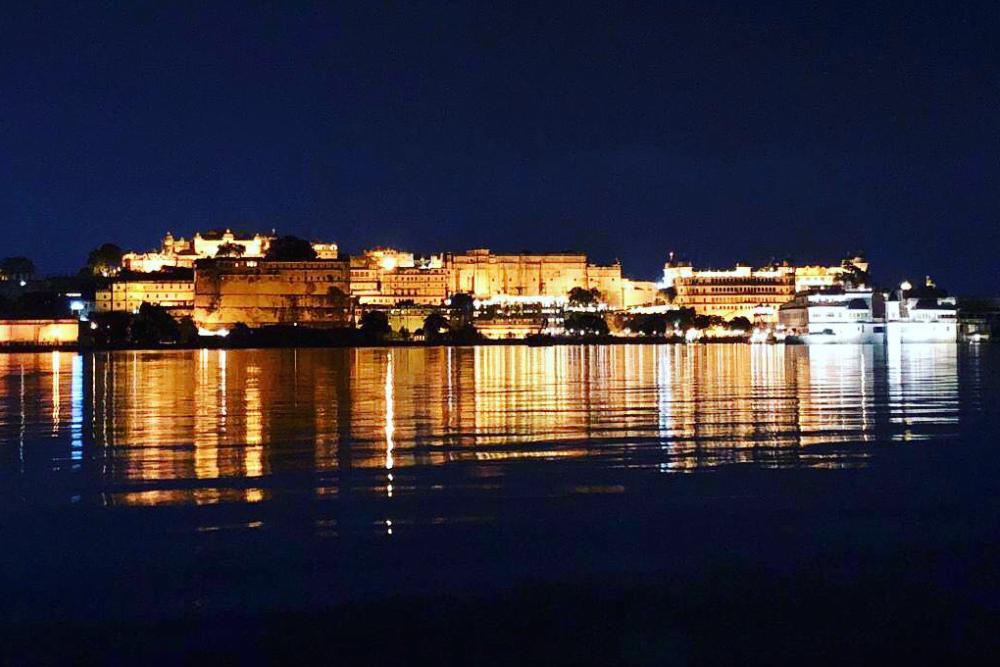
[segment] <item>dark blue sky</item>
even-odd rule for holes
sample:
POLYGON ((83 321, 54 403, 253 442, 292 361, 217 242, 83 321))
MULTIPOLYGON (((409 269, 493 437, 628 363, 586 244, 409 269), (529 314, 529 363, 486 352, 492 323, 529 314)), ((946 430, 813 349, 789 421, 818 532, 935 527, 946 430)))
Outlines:
POLYGON ((583 249, 600 261, 619 257, 633 277, 656 277, 669 249, 714 266, 781 256, 832 262, 852 248, 865 248, 882 283, 931 272, 944 287, 967 294, 1000 290, 1000 3, 756 3, 624 4, 550 3, 416 6, 400 3, 126 3, 89 3, 7 7, 0 21, 0 219, 3 223, 2 255, 27 254, 49 272, 78 267, 89 248, 105 240, 136 248, 153 247, 168 228, 179 235, 212 227, 260 228, 337 241, 348 252, 384 243, 425 251, 486 246, 499 250, 583 249))

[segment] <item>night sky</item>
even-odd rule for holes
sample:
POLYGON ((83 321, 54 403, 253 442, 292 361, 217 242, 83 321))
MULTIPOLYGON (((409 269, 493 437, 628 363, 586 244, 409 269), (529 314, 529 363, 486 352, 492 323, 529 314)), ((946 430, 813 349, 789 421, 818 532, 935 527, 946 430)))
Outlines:
POLYGON ((90 248, 108 239, 128 248, 153 248, 166 230, 185 235, 207 228, 269 229, 337 242, 349 253, 380 244, 432 252, 486 246, 498 251, 579 249, 602 261, 620 258, 631 277, 656 278, 670 249, 710 266, 782 257, 831 263, 851 249, 865 248, 883 285, 931 272, 951 292, 978 294, 1000 291, 1000 3, 882 3, 859 9, 854 3, 692 3, 688 6, 558 3, 475 5, 248 3, 95 3, 6 6, 0 21, 0 255, 28 254, 47 272, 76 269, 90 248))

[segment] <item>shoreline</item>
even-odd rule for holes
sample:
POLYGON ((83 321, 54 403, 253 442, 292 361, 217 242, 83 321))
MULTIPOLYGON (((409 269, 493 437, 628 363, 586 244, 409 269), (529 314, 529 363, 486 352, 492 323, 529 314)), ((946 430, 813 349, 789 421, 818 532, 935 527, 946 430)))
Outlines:
MULTIPOLYGON (((690 343, 682 339, 645 337, 640 338, 594 337, 575 339, 554 339, 550 341, 539 342, 526 339, 458 341, 404 341, 320 342, 313 340, 294 342, 271 343, 264 341, 249 341, 245 343, 230 343, 214 339, 182 344, 132 345, 44 345, 14 344, 0 346, 0 354, 59 352, 79 353, 94 352, 191 350, 308 349, 410 348, 519 346, 538 347, 648 345, 706 345, 729 344, 770 346, 775 345, 797 346, 808 344, 797 341, 758 343, 745 339, 708 339, 690 343)), ((852 343, 856 345, 876 345, 879 343, 852 343)), ((956 345, 966 342, 959 340, 956 345)))
MULTIPOLYGON (((194 343, 146 345, 89 345, 85 344, 67 345, 39 345, 17 344, 0 346, 0 353, 49 352, 57 351, 68 352, 151 351, 216 349, 229 350, 252 349, 294 349, 408 348, 498 346, 517 346, 542 347, 593 345, 656 345, 689 344, 682 339, 645 337, 641 338, 593 337, 573 339, 555 339, 543 341, 524 339, 441 341, 402 341, 398 340, 382 341, 319 342, 314 340, 295 342, 270 343, 266 341, 252 341, 233 343, 220 339, 205 339, 194 343)), ((703 341, 691 344, 750 344, 750 340, 731 339, 703 341)))

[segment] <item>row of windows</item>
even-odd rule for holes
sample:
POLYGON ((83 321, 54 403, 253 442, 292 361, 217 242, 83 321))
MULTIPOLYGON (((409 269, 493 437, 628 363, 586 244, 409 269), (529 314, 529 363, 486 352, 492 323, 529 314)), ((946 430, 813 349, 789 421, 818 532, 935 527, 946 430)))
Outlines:
MULTIPOLYGON (((189 301, 194 298, 193 292, 187 294, 165 293, 146 293, 141 295, 135 294, 130 294, 123 298, 130 301, 135 300, 149 300, 153 299, 160 300, 172 300, 189 301)), ((116 297, 116 301, 121 299, 116 297)))
POLYGON ((746 294, 770 294, 783 296, 792 294, 792 290, 783 287, 750 287, 734 288, 730 287, 726 288, 680 288, 677 293, 681 296, 690 294, 695 295, 719 295, 746 294))
POLYGON ((396 274, 384 279, 387 282, 405 281, 406 282, 421 281, 432 282, 427 279, 432 277, 434 283, 445 283, 447 279, 444 275, 427 276, 425 275, 416 275, 396 274))
POLYGON ((114 292, 127 292, 139 289, 149 289, 150 287, 161 290, 193 291, 194 287, 193 282, 176 282, 172 283, 162 282, 164 283, 157 282, 144 285, 140 285, 125 283, 117 283, 113 285, 114 292))
POLYGON ((263 272, 259 273, 237 274, 223 274, 219 276, 220 280, 245 280, 249 278, 258 278, 262 277, 277 278, 284 282, 340 282, 347 283, 348 279, 344 276, 337 276, 332 274, 320 275, 313 274, 297 275, 281 275, 275 272, 263 272))
POLYGON ((690 285, 702 285, 706 286, 719 285, 744 285, 749 283, 754 284, 781 286, 789 286, 794 284, 794 279, 790 276, 786 278, 701 278, 683 279, 678 281, 679 285, 683 286, 690 285))

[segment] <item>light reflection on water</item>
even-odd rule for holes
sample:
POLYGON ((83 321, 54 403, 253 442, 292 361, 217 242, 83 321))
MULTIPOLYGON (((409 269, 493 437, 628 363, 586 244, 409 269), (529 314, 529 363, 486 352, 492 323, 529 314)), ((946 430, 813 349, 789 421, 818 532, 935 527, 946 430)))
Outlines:
POLYGON ((609 483, 578 484, 575 492, 618 493, 629 484, 629 474, 699 470, 725 464, 771 467, 862 466, 877 446, 955 434, 961 413, 978 402, 979 357, 956 345, 786 347, 734 345, 626 346, 417 348, 332 350, 271 350, 0 354, 0 478, 61 497, 45 499, 57 503, 72 499, 111 504, 173 504, 256 503, 281 493, 337 496, 344 474, 352 474, 357 489, 387 498, 450 485, 486 491, 499 487, 509 466, 529 466, 559 476, 567 463, 618 473, 609 483))

